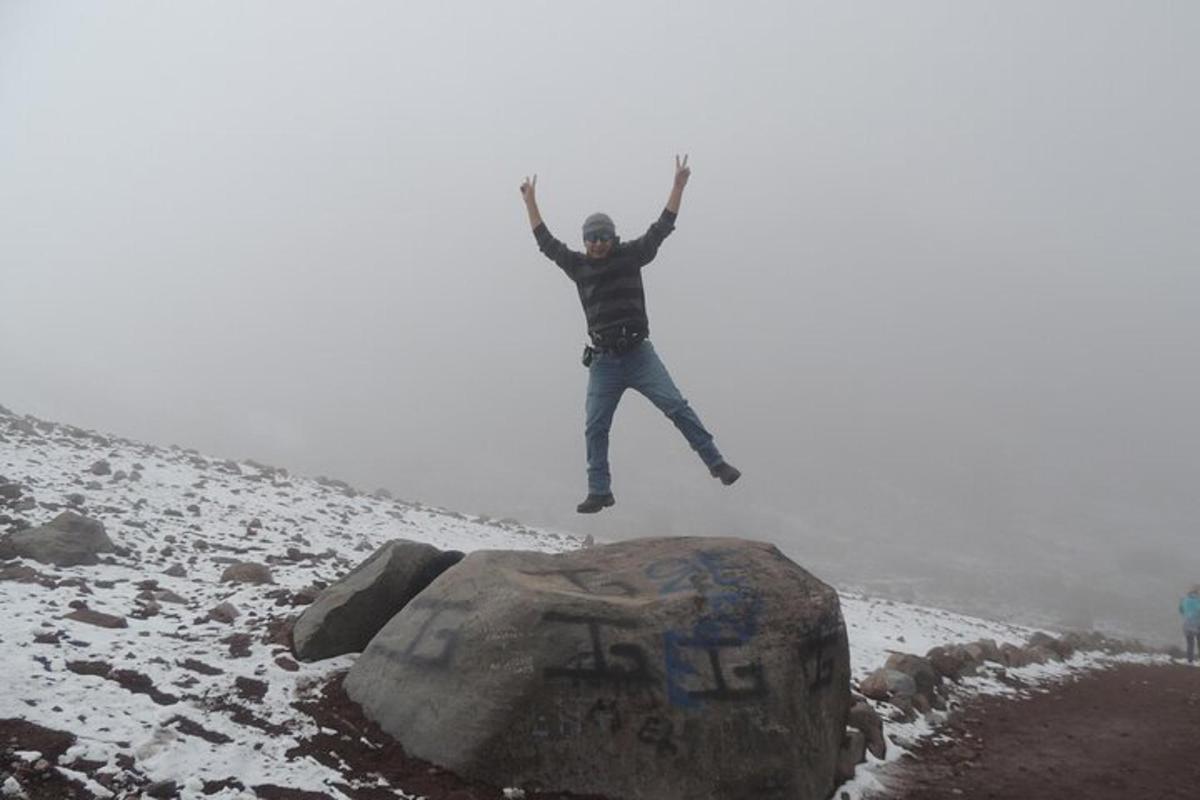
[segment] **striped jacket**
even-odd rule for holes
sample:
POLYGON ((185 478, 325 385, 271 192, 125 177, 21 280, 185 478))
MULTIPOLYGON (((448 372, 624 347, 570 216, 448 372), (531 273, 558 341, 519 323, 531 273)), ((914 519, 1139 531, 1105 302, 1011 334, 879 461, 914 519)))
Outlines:
POLYGON ((641 270, 654 259, 662 242, 674 229, 676 214, 664 209, 658 220, 652 224, 644 235, 632 241, 616 243, 607 258, 591 259, 584 254, 570 249, 552 235, 543 222, 533 232, 540 250, 558 265, 575 284, 586 317, 589 334, 605 329, 623 326, 647 336, 649 332, 641 270))

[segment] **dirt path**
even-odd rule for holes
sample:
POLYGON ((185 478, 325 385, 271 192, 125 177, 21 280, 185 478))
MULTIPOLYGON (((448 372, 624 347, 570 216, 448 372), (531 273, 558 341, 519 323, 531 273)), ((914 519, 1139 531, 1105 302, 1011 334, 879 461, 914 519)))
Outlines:
POLYGON ((881 777, 892 790, 886 800, 1049 800, 1075 797, 1090 800, 1189 800, 1200 797, 1200 668, 1181 665, 1158 666, 1126 665, 1088 674, 1028 699, 979 698, 953 716, 946 731, 955 741, 939 743, 925 742, 881 777))

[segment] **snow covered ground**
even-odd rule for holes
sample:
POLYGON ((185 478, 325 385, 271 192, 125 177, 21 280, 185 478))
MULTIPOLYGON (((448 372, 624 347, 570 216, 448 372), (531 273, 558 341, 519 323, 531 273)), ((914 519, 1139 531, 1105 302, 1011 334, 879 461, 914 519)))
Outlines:
MULTIPOLYGON (((227 462, 176 448, 162 448, 0 413, 0 477, 23 486, 26 509, 13 515, 39 526, 71 506, 102 522, 121 551, 97 566, 61 568, 19 561, 34 572, 0 566, 0 605, 6 618, 0 629, 0 719, 19 718, 77 735, 77 742, 58 762, 91 764, 91 772, 64 770, 98 797, 128 796, 123 773, 136 769, 140 782, 174 782, 179 797, 255 797, 252 787, 280 787, 345 796, 339 787, 380 787, 380 778, 286 754, 317 733, 317 724, 292 706, 352 663, 352 655, 313 664, 296 664, 278 633, 282 621, 299 609, 304 594, 335 580, 390 538, 422 540, 444 549, 514 548, 559 551, 583 546, 580 538, 359 493, 339 482, 298 476, 260 464, 227 462), (235 560, 269 564, 275 583, 263 585, 221 583, 222 572, 235 560), (126 627, 107 628, 65 617, 82 607, 124 619, 126 627), (209 612, 224 602, 240 612, 230 623, 211 618, 209 612)), ((932 646, 987 638, 1021 644, 1033 630, 850 593, 841 594, 856 681, 883 664, 891 650, 923 654, 932 646)), ((1046 681, 1096 664, 1099 657, 1085 654, 1068 662, 1008 671, 1027 683, 1046 681)), ((881 762, 870 760, 843 792, 856 799, 878 787, 875 772, 881 762)), ((896 744, 933 732, 927 719, 905 724, 887 723, 887 732, 896 744)), ((963 692, 1012 692, 993 676, 965 680, 963 692)), ((27 751, 15 757, 35 762, 41 754, 27 751)), ((389 787, 394 797, 411 797, 399 787, 389 787)), ((893 744, 888 761, 903 752, 893 744)))

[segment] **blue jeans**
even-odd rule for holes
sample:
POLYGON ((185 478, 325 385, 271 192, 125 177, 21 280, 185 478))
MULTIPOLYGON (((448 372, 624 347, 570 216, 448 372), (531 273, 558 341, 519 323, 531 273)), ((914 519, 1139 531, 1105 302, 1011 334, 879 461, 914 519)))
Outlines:
POLYGON ((614 413, 624 391, 630 387, 644 395, 673 422, 707 466, 712 467, 723 460, 710 434, 675 385, 650 342, 645 339, 626 354, 596 353, 590 367, 586 404, 586 430, 588 488, 589 494, 608 494, 611 490, 611 479, 608 460, 609 434, 614 413))

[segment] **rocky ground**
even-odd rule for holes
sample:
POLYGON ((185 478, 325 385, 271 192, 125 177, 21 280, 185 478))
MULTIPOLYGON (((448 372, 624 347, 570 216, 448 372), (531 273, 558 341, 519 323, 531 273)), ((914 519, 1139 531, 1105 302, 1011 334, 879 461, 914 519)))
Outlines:
POLYGON ((943 735, 925 740, 881 776, 889 790, 872 796, 889 800, 1059 800, 1068 796, 1093 800, 1191 800, 1200 796, 1200 759, 1197 755, 1197 733, 1200 729, 1200 668, 1179 664, 1122 664, 1083 673, 1021 699, 980 696, 964 704, 943 727, 943 735))
MULTIPOLYGON (((14 553, 11 538, 0 542, 0 676, 0 796, 52 798, 447 798, 469 800, 520 796, 518 791, 464 782, 429 764, 409 758, 344 696, 340 684, 355 655, 301 664, 289 648, 290 621, 322 591, 386 541, 405 537, 447 550, 505 549, 572 550, 587 544, 577 537, 401 501, 382 491, 366 493, 335 479, 302 477, 258 462, 217 459, 178 447, 159 447, 15 414, 0 406, 0 539, 47 523, 66 512, 103 524, 102 546, 82 560, 43 561, 14 553)), ((850 640, 852 679, 875 748, 860 740, 846 768, 858 774, 838 794, 855 800, 881 787, 874 776, 921 743, 957 704, 1062 679, 1121 657, 1112 641, 1079 639, 1069 652, 1030 628, 844 592, 840 600, 850 640), (923 685, 932 670, 944 689, 923 685)))
POLYGON ((0 720, 0 790, 49 797, 249 797, 364 796, 411 797, 379 776, 350 766, 356 759, 311 756, 331 741, 347 741, 369 753, 353 725, 339 728, 317 713, 331 681, 351 664, 349 657, 312 664, 297 663, 289 649, 289 621, 323 589, 391 538, 408 537, 457 551, 494 547, 553 551, 581 546, 579 539, 394 499, 385 492, 363 493, 336 479, 301 477, 257 462, 217 460, 177 447, 162 448, 10 413, 0 407, 0 534, 17 534, 69 512, 101 522, 110 545, 79 563, 46 563, 0 551, 0 602, 6 617, 0 632, 0 720))

